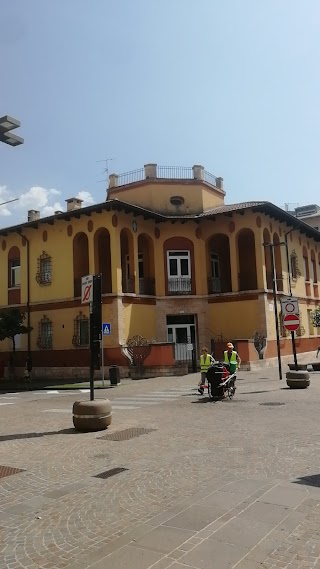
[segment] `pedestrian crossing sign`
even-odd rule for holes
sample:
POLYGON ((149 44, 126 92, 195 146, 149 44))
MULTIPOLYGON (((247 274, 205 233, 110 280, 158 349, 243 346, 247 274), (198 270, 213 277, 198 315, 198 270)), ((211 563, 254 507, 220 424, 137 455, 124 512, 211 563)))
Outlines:
POLYGON ((107 336, 111 335, 111 324, 109 323, 103 323, 102 327, 103 335, 103 336, 107 336))

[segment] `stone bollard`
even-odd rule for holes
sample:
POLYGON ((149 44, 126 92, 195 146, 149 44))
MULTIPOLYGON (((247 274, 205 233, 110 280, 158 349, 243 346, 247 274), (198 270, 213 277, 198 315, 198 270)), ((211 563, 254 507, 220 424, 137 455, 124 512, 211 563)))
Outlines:
POLYGON ((88 400, 76 401, 73 405, 73 422, 74 426, 78 431, 85 432, 89 432, 105 430, 111 424, 112 418, 112 406, 110 401, 106 399, 96 399, 93 401, 88 400))
POLYGON ((320 362, 315 362, 311 364, 313 369, 313 371, 320 371, 320 362))
POLYGON ((309 372, 307 371, 290 371, 286 373, 286 380, 287 384, 290 388, 297 389, 302 389, 307 388, 310 384, 310 379, 309 372))

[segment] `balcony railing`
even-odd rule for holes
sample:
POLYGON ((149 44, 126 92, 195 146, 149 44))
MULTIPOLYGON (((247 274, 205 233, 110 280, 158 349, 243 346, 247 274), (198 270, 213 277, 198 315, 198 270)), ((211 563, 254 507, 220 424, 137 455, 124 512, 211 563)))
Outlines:
POLYGON ((171 295, 184 295, 191 294, 192 290, 192 287, 191 278, 187 277, 183 278, 169 278, 168 281, 168 293, 171 295))
POLYGON ((221 279, 217 277, 208 277, 208 294, 212 294, 221 293, 222 291, 222 286, 221 279))
POLYGON ((109 188, 114 188, 138 182, 149 179, 188 180, 199 180, 204 181, 213 186, 221 188, 223 182, 222 178, 218 178, 204 169, 204 167, 200 165, 196 165, 192 167, 176 166, 163 166, 155 164, 149 164, 144 166, 146 167, 119 174, 111 174, 109 177, 109 188))
POLYGON ((155 295, 155 279, 153 278, 139 278, 139 294, 146 295, 155 295))

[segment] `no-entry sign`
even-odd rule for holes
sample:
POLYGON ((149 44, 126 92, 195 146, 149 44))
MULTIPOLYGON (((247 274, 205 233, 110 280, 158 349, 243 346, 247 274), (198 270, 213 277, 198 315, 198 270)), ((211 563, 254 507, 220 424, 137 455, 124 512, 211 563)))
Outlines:
POLYGON ((283 320, 283 324, 286 329, 290 331, 295 331, 299 328, 300 324, 300 317, 295 314, 288 314, 284 316, 283 320))

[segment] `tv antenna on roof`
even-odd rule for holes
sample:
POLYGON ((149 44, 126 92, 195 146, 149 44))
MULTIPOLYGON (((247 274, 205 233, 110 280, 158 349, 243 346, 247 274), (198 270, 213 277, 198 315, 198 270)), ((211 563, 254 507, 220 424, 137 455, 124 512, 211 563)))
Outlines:
POLYGON ((98 183, 103 182, 108 182, 109 180, 109 162, 110 162, 116 159, 114 158, 107 158, 107 159, 96 161, 99 163, 103 162, 105 163, 105 167, 102 173, 105 174, 106 174, 106 178, 102 180, 99 180, 98 183))

